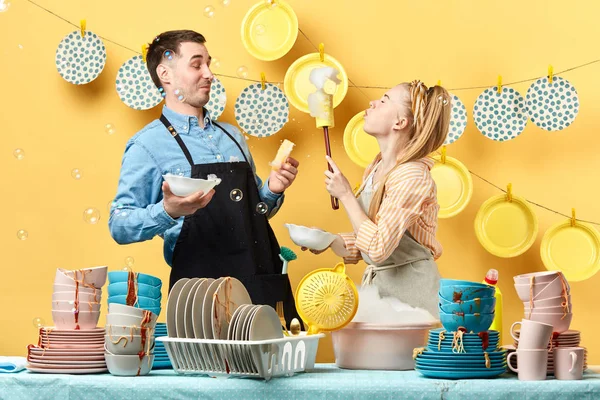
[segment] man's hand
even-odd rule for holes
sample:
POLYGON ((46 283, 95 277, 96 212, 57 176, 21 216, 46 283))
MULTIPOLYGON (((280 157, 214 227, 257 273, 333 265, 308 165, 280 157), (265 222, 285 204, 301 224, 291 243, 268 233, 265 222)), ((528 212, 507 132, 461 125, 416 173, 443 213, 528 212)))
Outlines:
POLYGON ((298 171, 299 161, 298 161, 291 157, 288 157, 285 163, 281 167, 278 171, 271 171, 269 178, 269 183, 268 183, 270 191, 277 194, 282 193, 293 183, 297 175, 298 171))
POLYGON ((194 213, 199 209, 206 207, 211 200, 216 190, 212 189, 206 194, 202 191, 197 192, 185 197, 174 195, 171 191, 168 183, 165 180, 162 185, 163 197, 164 195, 163 205, 166 212, 174 219, 184 216, 190 215, 194 213))

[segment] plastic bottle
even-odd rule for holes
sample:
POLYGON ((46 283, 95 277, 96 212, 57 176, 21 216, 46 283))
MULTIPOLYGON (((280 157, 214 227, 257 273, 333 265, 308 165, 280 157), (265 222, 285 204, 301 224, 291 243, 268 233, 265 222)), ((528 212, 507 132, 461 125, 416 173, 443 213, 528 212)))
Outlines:
POLYGON ((499 345, 503 344, 502 340, 502 336, 503 326, 502 319, 503 307, 502 294, 499 287, 497 286, 498 278, 498 271, 494 269, 490 269, 486 274, 484 281, 482 282, 495 287, 495 296, 496 300, 495 309, 495 313, 493 321, 489 329, 491 330, 495 330, 499 332, 499 345))

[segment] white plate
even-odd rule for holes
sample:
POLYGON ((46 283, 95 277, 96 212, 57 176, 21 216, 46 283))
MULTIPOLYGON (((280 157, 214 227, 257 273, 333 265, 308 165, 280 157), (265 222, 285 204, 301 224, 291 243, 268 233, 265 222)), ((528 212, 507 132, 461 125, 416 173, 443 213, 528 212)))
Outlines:
POLYGON ((245 287, 238 279, 231 277, 226 277, 220 285, 214 295, 215 299, 211 308, 213 339, 227 339, 227 334, 230 323, 231 316, 240 305, 248 304, 252 303, 250 296, 245 287))
POLYGON ((212 328, 212 318, 211 314, 213 301, 213 295, 217 290, 220 284, 224 281, 224 277, 216 279, 214 282, 213 281, 207 290, 203 301, 202 312, 202 316, 203 330, 205 339, 214 339, 212 328))
POLYGON ((187 300, 191 291, 194 286, 199 280, 201 278, 190 278, 185 284, 182 288, 179 294, 177 302, 176 311, 176 325, 177 337, 182 338, 186 338, 186 326, 185 315, 187 304, 187 300))
MULTIPOLYGON (((249 338, 251 325, 253 320, 260 308, 265 307, 259 305, 248 315, 244 324, 243 331, 244 329, 243 336, 243 340, 249 341, 249 338)), ((248 366, 251 371, 255 372, 258 370, 255 366, 250 348, 246 347, 244 354, 248 366)))
MULTIPOLYGON (((253 305, 245 305, 241 311, 239 315, 235 324, 234 333, 234 340, 242 340, 243 328, 244 322, 248 317, 252 310, 259 306, 253 305)), ((238 352, 238 357, 244 370, 249 370, 249 365, 245 355, 243 351, 245 347, 241 347, 239 354, 238 352)))
POLYGON ((203 330, 203 303, 206 292, 215 279, 211 278, 207 278, 197 287, 192 306, 193 310, 192 315, 192 320, 194 335, 195 338, 199 339, 203 339, 205 338, 203 330))
POLYGON ((61 369, 59 370, 55 369, 51 369, 31 367, 26 367, 29 371, 38 373, 61 374, 87 374, 107 372, 108 370, 106 367, 102 368, 77 369, 61 369))
POLYGON ((283 330, 277 313, 271 306, 262 306, 257 312, 252 319, 249 334, 249 341, 255 341, 277 339, 283 338, 283 330))
POLYGON ((185 334, 187 338, 194 338, 194 334, 193 317, 192 319, 193 311, 193 305, 195 297, 196 292, 198 288, 207 278, 201 278, 197 280, 191 289, 187 299, 185 311, 185 334))
MULTIPOLYGON (((238 321, 242 311, 251 305, 241 305, 241 306, 237 308, 232 317, 228 330, 228 334, 227 339, 230 340, 235 340, 235 330, 237 326, 238 321)), ((234 345, 235 349, 232 355, 233 357, 233 362, 237 370, 243 369, 243 365, 242 360, 239 353, 240 348, 239 345, 234 345)))
POLYGON ((285 224, 289 232, 291 240, 298 246, 316 250, 323 250, 329 247, 336 237, 336 235, 317 229, 291 224, 285 224))
POLYGON ((181 290, 187 281, 189 281, 189 278, 182 278, 175 283, 169 293, 167 304, 167 328, 168 336, 176 338, 177 334, 176 324, 177 318, 176 310, 178 297, 181 290))

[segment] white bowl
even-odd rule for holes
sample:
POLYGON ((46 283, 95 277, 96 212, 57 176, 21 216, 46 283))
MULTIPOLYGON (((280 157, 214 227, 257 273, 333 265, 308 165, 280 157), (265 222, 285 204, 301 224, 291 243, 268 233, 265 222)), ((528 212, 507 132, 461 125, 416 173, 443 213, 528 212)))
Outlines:
MULTIPOLYGON (((108 303, 108 312, 113 313, 129 315, 141 318, 143 317, 146 310, 141 308, 126 305, 117 303, 108 303)), ((157 318, 157 315, 151 312, 153 320, 157 318)))
POLYGON ((336 235, 317 229, 291 224, 285 224, 289 232, 291 240, 298 246, 319 251, 328 248, 335 239, 336 235))
MULTIPOLYGON (((526 305, 524 309, 525 313, 526 317, 527 316, 531 313, 541 314, 564 313, 565 309, 561 306, 554 307, 538 308, 537 307, 532 309, 527 306, 526 305)), ((570 313, 572 310, 572 306, 570 303, 568 309, 570 313)))
POLYGON ((57 268, 54 284, 75 284, 75 278, 84 284, 81 286, 89 285, 99 289, 106 283, 107 277, 107 266, 97 266, 99 267, 85 268, 78 270, 68 270, 60 268, 57 268))
POLYGON ((139 376, 147 375, 151 370, 154 358, 155 355, 145 356, 140 360, 139 356, 135 355, 118 355, 107 353, 105 351, 105 358, 108 370, 111 374, 119 376, 138 376, 138 370, 140 371, 139 376))
MULTIPOLYGON (((109 325, 132 326, 141 326, 142 321, 142 317, 116 313, 115 312, 106 314, 106 324, 109 325)), ((150 321, 146 326, 150 328, 155 328, 157 319, 157 316, 153 314, 153 316, 150 321)))
POLYGON ((345 327, 332 333, 332 339, 336 363, 339 368, 374 370, 414 370, 415 362, 413 358, 413 349, 424 346, 427 342, 427 334, 434 325, 411 326, 400 326, 372 324, 352 322, 345 327))
POLYGON ((202 179, 196 179, 177 175, 167 174, 162 176, 168 183, 172 193, 178 196, 188 196, 199 191, 203 191, 205 194, 208 192, 221 182, 221 179, 210 179, 206 180, 202 179))
MULTIPOLYGON (((52 309, 59 311, 72 311, 75 307, 75 301, 52 301, 52 309)), ((78 305, 79 307, 79 311, 96 312, 100 312, 101 303, 91 302, 93 303, 80 301, 78 305)))
MULTIPOLYGON (((530 285, 531 284, 514 284, 516 290, 521 301, 526 302, 530 301, 531 290, 530 286, 533 286, 533 299, 538 301, 561 296, 563 295, 563 288, 562 281, 558 275, 554 280, 548 283, 542 283, 530 285)), ((570 294, 568 286, 566 289, 566 295, 570 294)))
POLYGON ((72 285, 62 284, 53 284, 53 293, 62 292, 71 292, 75 295, 76 289, 81 295, 82 293, 89 294, 95 294, 101 297, 102 293, 102 289, 87 288, 80 285, 77 287, 74 282, 72 285))
POLYGON ((52 315, 55 326, 59 330, 76 330, 78 325, 80 330, 93 329, 97 327, 98 319, 99 321, 100 312, 79 311, 78 316, 78 322, 75 321, 75 314, 71 311, 52 310, 52 315))
MULTIPOLYGON (((113 338, 117 336, 130 336, 132 335, 137 336, 141 335, 141 329, 139 325, 111 325, 107 324, 105 327, 106 334, 109 335, 109 334, 113 336, 113 338)), ((155 329, 151 328, 150 333, 154 336, 154 330, 155 329)))
MULTIPOLYGON (((536 309, 540 308, 557 307, 562 305, 565 300, 563 296, 556 297, 548 298, 541 300, 533 300, 533 308, 536 309)), ((530 301, 523 301, 525 308, 530 308, 530 301)), ((570 306, 571 302, 571 295, 567 295, 567 300, 570 306)))
POLYGON ((113 333, 112 335, 105 335, 105 348, 110 354, 119 355, 136 355, 143 351, 145 352, 149 345, 150 352, 152 352, 154 348, 154 336, 149 331, 143 349, 142 346, 141 335, 134 335, 132 336, 128 334, 124 335, 117 335, 113 333))
MULTIPOLYGON (((74 291, 67 291, 65 292, 56 292, 52 294, 52 301, 75 301, 76 296, 74 291)), ((78 298, 80 302, 84 302, 101 303, 101 294, 96 294, 96 295, 89 293, 79 293, 78 298)))

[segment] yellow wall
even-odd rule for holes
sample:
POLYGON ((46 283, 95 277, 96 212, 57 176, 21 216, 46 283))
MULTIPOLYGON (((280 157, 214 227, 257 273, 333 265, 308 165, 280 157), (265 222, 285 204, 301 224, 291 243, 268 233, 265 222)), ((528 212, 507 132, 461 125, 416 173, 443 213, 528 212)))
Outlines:
MULTIPOLYGON (((159 114, 160 107, 146 112, 134 111, 120 102, 115 90, 114 78, 120 65, 134 54, 106 41, 108 63, 98 80, 78 88, 62 80, 54 66, 54 52, 61 39, 75 28, 22 0, 14 0, 8 12, 0 15, 0 73, 3 89, 0 111, 2 190, 0 239, 4 265, 0 269, 0 301, 1 307, 0 354, 25 354, 25 345, 37 341, 32 319, 39 316, 51 324, 50 297, 56 267, 73 269, 106 264, 110 270, 121 269, 127 256, 135 258, 135 270, 152 274, 168 282, 169 270, 162 257, 162 240, 119 247, 109 236, 107 206, 115 192, 124 145, 130 136, 159 114), (101 221, 94 226, 83 222, 83 211, 90 206, 101 211, 101 221), (20 228, 29 231, 28 240, 20 241, 15 235, 20 228), (25 150, 25 158, 19 162, 12 154, 17 147, 25 150), (117 132, 111 136, 104 132, 107 122, 115 125, 117 132), (83 171, 80 181, 70 177, 74 167, 83 171)), ((598 58, 597 45, 599 2, 528 1, 483 2, 470 0, 352 2, 345 0, 291 0, 301 27, 314 43, 325 41, 326 51, 341 61, 355 84, 388 86, 417 78, 431 84, 439 79, 450 88, 494 85, 500 73, 506 83, 544 75, 549 63, 558 71, 598 58)), ((563 75, 578 88, 582 109, 574 125, 563 132, 547 133, 530 124, 518 139, 498 144, 480 135, 471 119, 463 138, 448 148, 448 154, 461 160, 471 169, 502 187, 512 181, 515 193, 565 213, 575 206, 579 218, 600 221, 596 200, 600 192, 594 176, 600 165, 598 154, 599 92, 596 86, 600 63, 563 75)), ((222 61, 215 73, 235 75, 238 66, 247 65, 250 78, 259 79, 262 70, 269 80, 282 81, 287 67, 299 56, 315 50, 300 34, 292 51, 280 60, 268 63, 255 60, 241 47, 240 22, 253 0, 232 0, 227 9, 214 0, 215 16, 211 19, 203 17, 204 2, 184 0, 167 7, 166 2, 136 0, 92 2, 38 0, 45 6, 74 23, 86 17, 89 30, 136 50, 163 30, 192 28, 207 36, 209 52, 222 61)), ((293 155, 301 161, 300 174, 279 214, 271 221, 281 244, 294 248, 283 226, 284 222, 318 226, 334 232, 351 229, 343 210, 333 212, 322 181, 325 165, 322 133, 314 128, 314 120, 292 108, 291 121, 276 137, 249 140, 261 177, 267 175, 270 161, 284 137, 298 143, 293 155)), ((474 195, 467 209, 455 218, 440 221, 439 238, 446 250, 438 264, 444 277, 481 281, 489 267, 498 269, 505 300, 505 329, 523 314, 511 281, 514 274, 545 270, 538 252, 543 231, 563 218, 537 207, 541 231, 531 250, 516 259, 499 259, 489 254, 479 245, 473 230, 473 220, 480 204, 500 191, 474 177, 474 195)), ((574 315, 572 328, 583 331, 583 343, 590 349, 589 363, 600 364, 600 344, 592 339, 598 326, 596 297, 600 274, 586 281, 571 284, 574 315)), ((367 97, 352 87, 345 100, 336 110, 337 127, 331 131, 333 156, 353 184, 360 180, 361 170, 348 159, 343 148, 343 127, 354 114, 367 107, 367 97)), ((289 267, 293 286, 311 269, 335 265, 336 256, 302 254, 289 267)), ((247 82, 222 77, 229 99, 223 121, 233 121, 233 101, 247 82)), ((461 97, 471 115, 472 105, 482 89, 453 92, 461 97)), ((320 346, 319 361, 333 361, 329 337, 320 346)), ((359 283, 364 264, 349 268, 354 281, 359 283)), ((382 90, 363 90, 370 99, 382 96, 382 90)), ((513 86, 525 95, 528 83, 513 86)))

